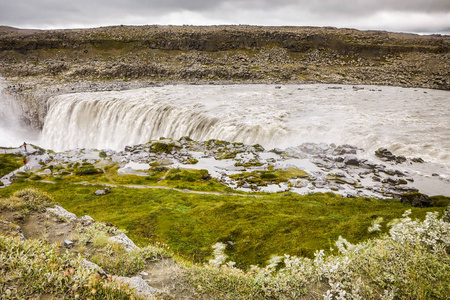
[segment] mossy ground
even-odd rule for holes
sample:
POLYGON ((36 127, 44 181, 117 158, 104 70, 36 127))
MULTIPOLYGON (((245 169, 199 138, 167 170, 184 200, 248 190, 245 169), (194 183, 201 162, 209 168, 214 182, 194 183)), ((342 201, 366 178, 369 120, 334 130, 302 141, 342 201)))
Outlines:
MULTIPOLYGON (((137 243, 162 242, 169 245, 170 249, 191 261, 203 262, 211 257, 211 246, 218 241, 228 243, 226 253, 239 267, 246 268, 253 264, 263 265, 274 254, 287 254, 310 257, 317 249, 329 249, 333 242, 341 235, 353 243, 376 236, 366 230, 376 217, 383 217, 385 224, 394 218, 398 218, 409 207, 394 200, 379 200, 367 198, 345 198, 332 194, 314 194, 302 196, 291 193, 240 196, 234 195, 194 194, 162 189, 141 189, 125 187, 114 187, 111 193, 101 196, 93 195, 100 186, 88 186, 60 181, 52 184, 39 182, 21 182, 0 190, 0 196, 7 197, 15 191, 31 186, 47 192, 62 206, 80 216, 87 214, 99 221, 110 222, 128 231, 129 236, 137 243)), ((449 198, 438 198, 439 207, 423 208, 412 208, 412 216, 422 218, 429 211, 442 211, 449 202, 449 198)), ((173 179, 180 171, 170 175, 173 179)))
POLYGON ((9 153, 10 154, 0 154, 0 177, 1 177, 17 169, 23 165, 23 156, 21 155, 9 153))

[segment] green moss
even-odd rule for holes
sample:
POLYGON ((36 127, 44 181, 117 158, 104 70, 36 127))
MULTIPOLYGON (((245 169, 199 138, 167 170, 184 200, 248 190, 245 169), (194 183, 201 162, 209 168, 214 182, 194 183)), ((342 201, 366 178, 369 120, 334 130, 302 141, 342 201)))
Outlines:
POLYGON ((255 184, 261 186, 265 186, 270 183, 273 184, 278 184, 281 182, 285 182, 289 179, 292 179, 307 176, 307 173, 301 170, 294 168, 290 168, 286 170, 280 169, 274 172, 273 166, 269 166, 267 171, 259 171, 246 172, 230 175, 230 179, 231 178, 238 181, 238 185, 241 186, 245 183, 255 184))
POLYGON ((179 148, 172 143, 155 142, 151 144, 149 151, 157 153, 165 153, 170 154, 174 148, 179 148))
POLYGON ((211 139, 207 141, 206 140, 205 145, 206 145, 208 150, 214 149, 217 148, 225 147, 231 143, 229 142, 221 140, 211 139))
POLYGON ((99 157, 106 158, 107 156, 106 152, 102 151, 100 152, 99 153, 99 157))
POLYGON ((189 159, 184 163, 189 164, 197 164, 198 162, 198 160, 194 158, 191 158, 189 159))
POLYGON ((256 160, 251 160, 244 163, 240 162, 237 162, 233 165, 237 166, 241 166, 247 168, 251 167, 255 167, 262 166, 262 165, 259 161, 255 159, 256 160))

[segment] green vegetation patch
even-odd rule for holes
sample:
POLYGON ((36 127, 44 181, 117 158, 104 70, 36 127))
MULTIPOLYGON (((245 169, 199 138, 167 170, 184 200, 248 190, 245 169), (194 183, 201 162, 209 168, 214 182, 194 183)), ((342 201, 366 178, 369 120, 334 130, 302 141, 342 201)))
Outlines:
POLYGON ((30 211, 45 211, 46 208, 54 206, 54 200, 48 193, 40 191, 34 188, 27 188, 14 192, 11 197, 7 198, 0 198, 0 209, 3 210, 4 209, 12 211, 17 211, 21 212, 26 213, 30 211))
POLYGON ((195 191, 212 191, 227 192, 231 191, 231 189, 210 176, 207 170, 201 169, 202 170, 192 169, 170 169, 167 173, 164 180, 160 181, 158 185, 173 187, 180 189, 187 189, 195 191))
POLYGON ((97 273, 80 266, 80 260, 68 252, 61 254, 52 246, 40 240, 30 240, 22 241, 8 237, 0 236, 0 250, 2 261, 0 276, 2 299, 21 299, 38 298, 44 293, 63 299, 135 299, 129 288, 119 282, 100 277, 97 273))
POLYGON ((9 153, 11 154, 0 154, 0 177, 1 177, 19 168, 23 165, 23 156, 19 154, 13 154, 9 153))
POLYGON ((450 261, 448 235, 450 224, 439 218, 437 213, 427 213, 424 221, 415 220, 409 216, 410 211, 405 211, 401 219, 396 219, 391 223, 389 232, 357 244, 352 244, 340 236, 332 245, 338 250, 336 254, 327 254, 322 251, 316 251, 314 259, 286 255, 271 258, 265 267, 253 267, 245 272, 234 267, 232 262, 227 261, 227 256, 224 252, 226 245, 220 242, 214 245, 214 259, 205 267, 191 266, 188 270, 188 280, 197 288, 197 292, 218 299, 316 299, 320 296, 327 299, 448 299, 450 280, 450 261))
MULTIPOLYGON (((79 215, 89 215, 98 221, 109 222, 128 231, 128 235, 137 243, 159 242, 167 244, 173 251, 193 261, 203 262, 211 257, 211 246, 217 242, 223 242, 227 244, 226 254, 240 267, 245 268, 257 264, 262 265, 273 255, 286 254, 311 257, 317 249, 330 249, 331 243, 341 235, 353 243, 377 236, 376 232, 369 233, 367 229, 375 218, 381 217, 385 220, 381 223, 382 232, 386 230, 386 223, 395 218, 400 217, 409 206, 394 200, 379 200, 367 198, 345 198, 332 194, 314 194, 302 196, 290 193, 282 193, 258 196, 249 195, 245 196, 183 193, 164 189, 138 189, 122 187, 113 188, 111 193, 98 197, 93 194, 99 187, 63 183, 49 184, 38 182, 16 183, 0 191, 0 196, 8 196, 15 191, 31 186, 44 190, 66 209, 79 215)), ((412 216, 423 218, 426 212, 435 211, 442 213, 444 207, 432 207, 428 208, 412 208, 412 216)))
POLYGON ((80 176, 90 175, 94 175, 99 174, 104 172, 102 170, 97 168, 93 165, 89 163, 82 163, 81 166, 77 166, 74 170, 75 175, 80 176))
POLYGON ((301 170, 294 168, 290 168, 286 170, 282 169, 277 170, 273 172, 273 167, 271 168, 269 167, 267 171, 263 171, 259 170, 250 172, 246 172, 230 175, 230 179, 231 178, 238 181, 238 186, 242 186, 246 183, 253 184, 260 186, 267 186, 267 184, 278 184, 282 182, 286 182, 288 179, 292 179, 306 177, 307 173, 301 170))
POLYGON ((174 145, 176 144, 171 143, 157 142, 153 142, 150 146, 149 150, 150 152, 159 153, 164 153, 169 154, 175 149, 173 148, 177 149, 180 148, 174 145))

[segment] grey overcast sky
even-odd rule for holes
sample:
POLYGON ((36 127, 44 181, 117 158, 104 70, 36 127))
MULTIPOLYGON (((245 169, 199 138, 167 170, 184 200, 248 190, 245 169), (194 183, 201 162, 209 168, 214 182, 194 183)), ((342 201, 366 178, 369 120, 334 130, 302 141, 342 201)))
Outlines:
POLYGON ((409 32, 429 34, 433 33, 450 34, 450 0, 271 0, 111 0, 0 0, 0 25, 22 28, 54 29, 71 28, 82 28, 115 25, 151 25, 155 24, 166 25, 220 25, 227 24, 311 26, 330 26, 344 28, 383 30, 399 32, 409 32))

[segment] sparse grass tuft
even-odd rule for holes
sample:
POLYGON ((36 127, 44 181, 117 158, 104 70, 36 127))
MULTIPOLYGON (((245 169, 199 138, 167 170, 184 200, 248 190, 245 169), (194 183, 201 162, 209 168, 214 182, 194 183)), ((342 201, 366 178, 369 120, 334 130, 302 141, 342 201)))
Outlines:
POLYGON ((52 197, 48 194, 34 188, 28 188, 15 192, 11 197, 7 198, 0 198, 0 209, 7 209, 13 211, 19 211, 23 212, 34 211, 44 211, 46 208, 54 205, 54 201, 52 197))
POLYGON ((101 277, 95 272, 80 266, 81 259, 67 252, 60 255, 53 247, 39 240, 32 240, 22 241, 8 237, 0 236, 0 256, 2 263, 0 267, 0 291, 3 299, 19 299, 40 298, 42 294, 52 295, 62 299, 136 299, 133 295, 131 290, 127 286, 116 281, 101 277))

